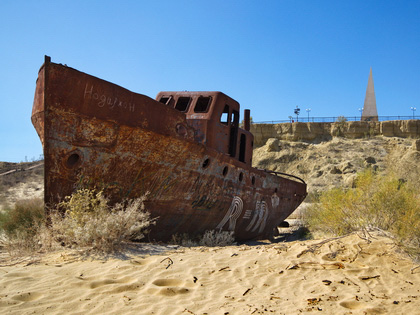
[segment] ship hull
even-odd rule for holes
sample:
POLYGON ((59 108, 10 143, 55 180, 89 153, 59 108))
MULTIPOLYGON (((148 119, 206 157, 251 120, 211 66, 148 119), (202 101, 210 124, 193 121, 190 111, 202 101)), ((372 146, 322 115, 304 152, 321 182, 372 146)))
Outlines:
POLYGON ((114 84, 61 65, 52 63, 47 60, 39 72, 32 115, 32 120, 43 144, 45 164, 45 203, 53 206, 71 194, 81 185, 103 189, 112 202, 139 197, 147 194, 146 208, 157 220, 150 233, 150 239, 169 240, 176 233, 199 234, 209 230, 222 230, 233 231, 237 240, 271 237, 277 226, 293 212, 306 196, 306 185, 302 182, 278 176, 251 167, 194 140, 195 130, 189 126, 184 115, 146 96, 134 93, 114 84))

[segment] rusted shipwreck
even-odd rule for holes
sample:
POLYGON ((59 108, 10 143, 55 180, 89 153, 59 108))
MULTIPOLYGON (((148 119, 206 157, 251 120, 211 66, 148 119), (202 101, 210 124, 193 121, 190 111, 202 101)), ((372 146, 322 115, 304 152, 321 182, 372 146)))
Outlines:
POLYGON ((88 179, 98 187, 102 187, 112 201, 137 197, 149 192, 146 207, 153 217, 158 217, 156 226, 150 232, 150 239, 166 240, 176 233, 200 234, 207 230, 232 230, 237 240, 271 237, 277 230, 277 226, 295 210, 306 196, 306 184, 297 177, 251 167, 254 136, 250 133, 249 110, 245 110, 244 129, 239 127, 239 103, 221 92, 160 92, 155 100, 147 96, 135 93, 114 84, 60 64, 53 63, 47 55, 38 75, 32 114, 32 121, 43 145, 45 164, 45 204, 54 205, 73 192, 81 178, 88 179))

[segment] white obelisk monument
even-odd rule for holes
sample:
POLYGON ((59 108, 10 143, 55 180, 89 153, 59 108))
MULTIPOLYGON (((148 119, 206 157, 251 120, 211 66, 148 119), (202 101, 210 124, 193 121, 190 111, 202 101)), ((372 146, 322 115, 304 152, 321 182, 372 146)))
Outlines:
POLYGON ((376 99, 374 89, 374 83, 372 73, 372 68, 370 68, 370 72, 367 86, 366 93, 363 110, 361 120, 364 121, 378 121, 378 115, 376 105, 376 99))

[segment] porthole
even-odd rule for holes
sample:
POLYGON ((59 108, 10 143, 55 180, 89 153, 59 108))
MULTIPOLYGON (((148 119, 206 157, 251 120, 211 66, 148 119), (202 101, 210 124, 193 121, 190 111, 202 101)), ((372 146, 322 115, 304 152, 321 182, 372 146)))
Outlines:
POLYGON ((228 166, 225 166, 223 170, 223 176, 226 176, 228 172, 228 166))
POLYGON ((66 164, 68 168, 73 168, 80 162, 81 158, 79 154, 80 153, 74 152, 67 158, 66 164))
POLYGON ((252 176, 251 181, 252 185, 255 185, 255 176, 252 176))
POLYGON ((204 169, 207 168, 210 164, 210 159, 206 158, 208 159, 205 159, 202 165, 202 166, 204 169))
POLYGON ((244 173, 240 172, 239 177, 239 181, 242 182, 243 178, 243 174, 244 173))

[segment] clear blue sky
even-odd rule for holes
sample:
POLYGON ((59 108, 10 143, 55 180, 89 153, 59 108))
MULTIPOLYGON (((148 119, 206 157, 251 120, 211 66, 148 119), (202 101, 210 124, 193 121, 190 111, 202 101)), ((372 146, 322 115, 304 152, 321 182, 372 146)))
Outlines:
POLYGON ((311 116, 356 116, 363 105, 370 67, 372 67, 379 115, 412 115, 410 107, 417 107, 420 115, 420 1, 368 1, 364 0, 304 1, 249 1, 245 0, 167 1, 108 1, 104 0, 38 1, 0 0, 0 161, 20 161, 39 157, 42 152, 41 144, 30 119, 37 74, 46 54, 51 56, 53 62, 61 63, 117 84, 135 92, 154 97, 160 90, 219 90, 238 100, 242 109, 249 108, 254 121, 287 119, 298 105, 306 115, 305 108, 311 108, 311 116))

